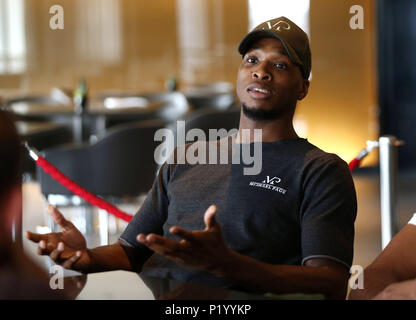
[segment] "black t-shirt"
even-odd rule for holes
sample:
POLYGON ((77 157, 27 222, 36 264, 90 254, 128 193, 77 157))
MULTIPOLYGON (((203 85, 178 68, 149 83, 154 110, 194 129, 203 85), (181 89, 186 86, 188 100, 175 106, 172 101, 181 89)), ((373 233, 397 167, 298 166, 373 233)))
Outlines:
MULTIPOLYGON (((161 169, 147 198, 120 238, 121 243, 136 248, 134 256, 130 255, 130 261, 136 270, 147 276, 172 278, 176 280, 226 286, 230 284, 224 279, 220 279, 209 273, 185 267, 151 251, 136 241, 136 236, 140 233, 156 233, 175 240, 179 239, 168 232, 175 225, 190 230, 205 229, 203 217, 205 211, 212 203, 218 207, 216 219, 221 224, 227 246, 240 253, 273 265, 303 265, 305 261, 311 258, 328 258, 339 262, 349 268, 353 258, 354 226, 357 207, 355 189, 347 164, 336 155, 324 152, 304 139, 299 138, 259 143, 262 149, 261 170, 258 175, 244 175, 243 169, 248 165, 231 163, 225 164, 164 164, 161 169)), ((215 144, 219 146, 220 142, 210 142, 215 144)), ((236 146, 234 142, 228 145, 236 146)), ((253 149, 255 143, 250 143, 253 149)))

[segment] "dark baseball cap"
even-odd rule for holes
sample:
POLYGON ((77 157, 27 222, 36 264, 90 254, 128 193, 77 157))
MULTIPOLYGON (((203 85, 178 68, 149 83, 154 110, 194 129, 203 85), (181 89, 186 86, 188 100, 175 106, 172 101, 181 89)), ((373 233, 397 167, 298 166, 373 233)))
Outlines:
POLYGON ((297 25, 286 17, 280 17, 262 23, 249 32, 241 41, 238 47, 239 53, 243 55, 250 49, 252 44, 261 39, 268 37, 275 38, 281 41, 288 54, 289 58, 300 67, 302 74, 305 79, 308 79, 311 71, 311 53, 307 34, 297 25))

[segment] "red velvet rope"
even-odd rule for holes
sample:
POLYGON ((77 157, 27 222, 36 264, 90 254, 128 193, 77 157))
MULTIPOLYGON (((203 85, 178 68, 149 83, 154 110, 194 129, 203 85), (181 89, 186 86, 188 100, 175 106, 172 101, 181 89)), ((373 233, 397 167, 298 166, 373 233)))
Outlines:
MULTIPOLYGON (((36 163, 47 173, 54 179, 69 190, 75 194, 79 196, 92 205, 96 206, 104 210, 118 218, 128 222, 132 219, 132 216, 120 210, 106 201, 96 196, 80 186, 60 172, 60 171, 44 158, 39 155, 36 163)), ((354 158, 349 164, 349 168, 351 172, 359 166, 361 161, 360 159, 354 158)))
POLYGON ((351 172, 358 167, 359 167, 359 166, 361 162, 362 161, 356 158, 355 158, 350 162, 349 163, 349 168, 351 172))
POLYGON ((75 194, 79 196, 92 205, 96 206, 104 210, 118 218, 128 222, 132 219, 132 216, 120 210, 106 201, 96 196, 80 186, 60 172, 60 171, 44 158, 38 155, 38 159, 36 162, 40 167, 54 179, 69 190, 75 194))

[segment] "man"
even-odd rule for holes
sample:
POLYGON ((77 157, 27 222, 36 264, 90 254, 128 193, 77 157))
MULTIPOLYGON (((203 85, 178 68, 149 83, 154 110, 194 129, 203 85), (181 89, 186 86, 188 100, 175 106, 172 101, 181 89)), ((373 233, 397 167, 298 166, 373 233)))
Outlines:
POLYGON ((357 299, 404 300, 416 300, 416 257, 413 250, 416 245, 416 213, 409 222, 391 241, 378 257, 364 270, 364 288, 352 290, 349 295, 349 299, 357 299))
MULTIPOLYGON (((356 213, 356 196, 351 176, 345 162, 335 155, 326 153, 297 136, 292 123, 297 102, 308 94, 311 59, 308 36, 295 24, 284 16, 261 24, 243 38, 238 48, 243 58, 238 72, 237 93, 242 105, 238 135, 224 138, 233 157, 236 147, 261 145, 262 151, 262 171, 256 176, 243 175, 243 164, 164 164, 144 204, 127 227, 118 243, 89 250, 78 230, 55 209, 49 208, 52 217, 62 228, 62 233, 45 235, 27 234, 28 238, 39 243, 39 254, 48 254, 57 262, 85 273, 119 269, 139 271, 148 276, 172 278, 179 281, 204 283, 217 286, 238 287, 257 292, 290 293, 322 293, 328 298, 345 298, 349 270, 353 254, 354 224, 356 213), (255 129, 262 129, 261 139, 251 138, 255 129), (244 135, 246 129, 252 134, 244 135)), ((205 143, 220 145, 222 141, 205 143)))

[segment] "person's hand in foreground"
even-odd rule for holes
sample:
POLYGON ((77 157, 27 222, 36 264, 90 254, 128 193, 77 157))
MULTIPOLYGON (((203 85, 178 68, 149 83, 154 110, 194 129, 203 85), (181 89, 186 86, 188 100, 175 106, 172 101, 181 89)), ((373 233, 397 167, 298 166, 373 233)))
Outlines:
POLYGON ((382 291, 373 298, 373 300, 416 300, 416 280, 409 280, 405 281, 394 283, 388 286, 382 291))
POLYGON ((204 230, 190 231, 184 229, 177 226, 170 227, 171 233, 182 238, 180 241, 175 241, 156 234, 147 234, 149 235, 139 234, 136 240, 157 253, 163 255, 177 263, 191 267, 215 273, 219 271, 220 263, 226 263, 229 259, 231 250, 226 246, 220 224, 216 221, 215 216, 217 209, 215 205, 211 205, 206 211, 204 216, 204 220, 206 228, 204 230))
POLYGON ((37 253, 40 255, 49 255, 52 260, 56 263, 67 269, 73 269, 74 263, 80 260, 75 270, 82 270, 82 265, 88 265, 89 257, 85 239, 81 232, 69 221, 65 219, 63 215, 55 208, 49 204, 47 211, 57 225, 61 228, 61 232, 55 233, 41 234, 33 233, 29 231, 26 232, 26 237, 30 240, 38 244, 38 248, 37 253))

